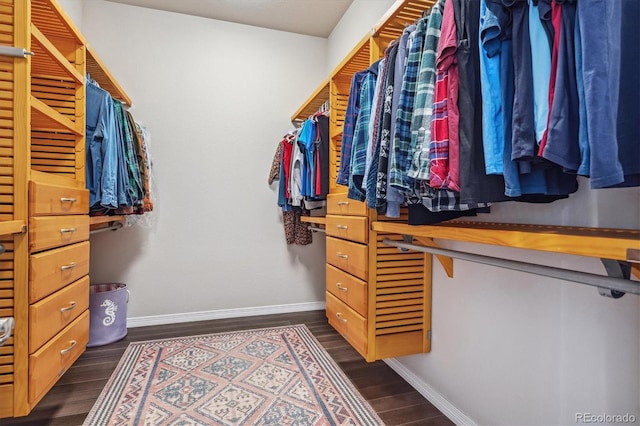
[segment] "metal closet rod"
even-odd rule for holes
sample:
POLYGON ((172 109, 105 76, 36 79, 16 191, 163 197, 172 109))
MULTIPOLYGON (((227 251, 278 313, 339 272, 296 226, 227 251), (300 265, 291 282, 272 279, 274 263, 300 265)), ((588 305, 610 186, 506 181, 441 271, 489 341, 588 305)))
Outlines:
POLYGON ((386 238, 382 241, 386 245, 433 254, 448 256, 453 258, 505 268, 514 270, 578 283, 633 294, 640 295, 640 285, 633 281, 620 278, 606 276, 583 272, 525 262, 511 260, 441 248, 436 248, 395 241, 386 238))

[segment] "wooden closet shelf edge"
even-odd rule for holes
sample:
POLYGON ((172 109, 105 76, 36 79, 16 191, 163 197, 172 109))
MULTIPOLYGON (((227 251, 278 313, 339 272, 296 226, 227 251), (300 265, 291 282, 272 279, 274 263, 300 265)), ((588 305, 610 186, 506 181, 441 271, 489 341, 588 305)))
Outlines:
POLYGON ((132 101, 98 56, 93 48, 87 43, 86 48, 87 66, 86 64, 87 71, 91 76, 100 86, 100 87, 109 92, 111 96, 119 100, 127 106, 132 106, 132 101))
POLYGON ((94 230, 106 227, 113 223, 120 222, 124 222, 125 218, 123 215, 117 215, 113 216, 90 216, 90 230, 94 230))
POLYGON ((297 120, 305 120, 316 112, 323 104, 329 100, 329 79, 327 77, 307 99, 303 105, 292 115, 291 120, 293 123, 297 120))
POLYGON ((326 225, 326 217, 314 216, 304 216, 300 218, 302 222, 318 224, 319 225, 326 225))
POLYGON ((427 238, 433 238, 464 242, 479 243, 507 247, 536 250, 624 261, 629 260, 628 250, 640 250, 640 230, 612 229, 581 227, 534 225, 484 222, 452 222, 433 225, 412 225, 377 221, 372 223, 372 229, 376 231, 427 238))
POLYGON ((26 232, 26 220, 12 220, 8 221, 0 222, 0 235, 5 235, 22 233, 26 232))

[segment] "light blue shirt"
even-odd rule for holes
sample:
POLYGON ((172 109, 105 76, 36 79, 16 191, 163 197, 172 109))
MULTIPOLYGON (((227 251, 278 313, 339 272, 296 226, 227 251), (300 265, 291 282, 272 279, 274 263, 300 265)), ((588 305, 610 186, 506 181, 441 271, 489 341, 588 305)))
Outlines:
POLYGON ((304 120, 304 122, 298 138, 298 143, 301 144, 300 149, 304 155, 304 159, 301 165, 301 178, 302 176, 301 190, 302 196, 313 196, 313 181, 312 177, 314 168, 314 156, 313 154, 316 129, 315 122, 310 119, 304 120))
POLYGON ((480 5, 479 45, 481 90, 482 98, 482 124, 483 144, 485 160, 485 170, 487 174, 493 174, 502 175, 504 171, 503 164, 504 136, 503 125, 503 113, 501 103, 501 86, 500 77, 501 43, 500 39, 501 29, 499 21, 495 14, 486 6, 486 0, 481 0, 480 5))
POLYGON ((533 4, 532 0, 529 0, 529 27, 532 62, 533 89, 534 99, 534 122, 536 137, 536 143, 540 143, 547 127, 549 111, 549 86, 551 70, 551 53, 547 36, 540 18, 538 6, 533 4))

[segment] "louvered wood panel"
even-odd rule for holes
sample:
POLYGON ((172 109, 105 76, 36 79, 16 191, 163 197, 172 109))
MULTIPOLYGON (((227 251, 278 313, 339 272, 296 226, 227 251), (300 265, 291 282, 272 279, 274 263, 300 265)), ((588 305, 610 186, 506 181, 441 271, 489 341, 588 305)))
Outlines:
POLYGON ((382 242, 384 237, 402 241, 402 236, 395 235, 377 234, 376 241, 376 258, 375 313, 375 335, 384 335, 421 331, 425 331, 425 310, 424 254, 410 251, 404 252, 399 250, 391 251, 382 242))
MULTIPOLYGON (((0 240, 5 249, 0 256, 0 317, 9 316, 14 316, 15 311, 14 286, 14 249, 13 238, 3 236, 0 240)), ((10 338, 4 346, 0 347, 0 384, 5 385, 11 385, 14 380, 14 351, 13 338, 10 338)), ((11 194, 0 196, 0 210, 7 219, 13 219, 13 180, 12 176, 4 176, 0 183, 0 190, 4 192, 8 192, 11 194)), ((12 150, 1 149, 0 152, 0 163, 9 160, 12 164, 13 160, 12 150)), ((5 410, 9 411, 9 407, 4 407, 8 402, 0 403, 0 413, 5 410)), ((13 167, 3 168, 12 172, 13 167)))
POLYGON ((44 35, 53 40, 54 38, 71 39, 81 44, 84 44, 84 39, 80 33, 64 17, 64 13, 57 4, 54 4, 48 0, 31 0, 31 20, 44 35))
MULTIPOLYGON (((14 142, 14 59, 6 57, 0 57, 0 220, 6 221, 14 219, 14 154, 13 150, 14 142)), ((12 316, 15 309, 14 290, 14 262, 13 239, 6 236, 1 236, 0 241, 5 247, 5 251, 0 255, 0 317, 12 316)), ((0 349, 0 385, 7 386, 5 390, 12 388, 14 377, 14 355, 13 336, 0 349)), ((14 46, 13 30, 14 26, 14 12, 13 1, 4 1, 0 2, 0 44, 14 46)), ((13 395, 5 395, 0 405, 0 413, 13 411, 13 395), (10 403, 6 396, 12 397, 10 403)))
MULTIPOLYGON (((55 60, 53 55, 50 52, 36 37, 32 37, 32 50, 34 54, 32 61, 32 75, 39 75, 48 76, 52 78, 56 77, 63 78, 69 78, 72 71, 63 67, 59 62, 55 60)), ((67 64, 67 68, 71 68, 69 63, 67 64)), ((63 58, 66 62, 66 58, 63 58)))
POLYGON ((72 122, 76 122, 76 82, 69 78, 61 77, 57 78, 45 75, 36 74, 32 74, 31 79, 31 94, 46 105, 72 122))
POLYGON ((72 122, 76 122, 76 84, 72 79, 62 77, 54 78, 46 75, 32 74, 32 95, 54 110, 64 116, 72 122))
POLYGON ((76 173, 76 165, 77 151, 76 147, 77 139, 76 135, 69 133, 64 133, 55 130, 49 131, 37 129, 32 129, 31 152, 31 169, 39 171, 59 174, 73 178, 76 173))
POLYGON ((32 0, 31 10, 32 24, 32 48, 36 53, 32 62, 31 78, 32 118, 31 170, 64 176, 84 183, 84 175, 81 171, 84 166, 84 121, 85 117, 84 94, 85 57, 84 39, 73 25, 67 21, 64 13, 56 3, 49 0, 32 0))
MULTIPOLYGON (((14 78, 13 61, 5 58, 0 57, 0 85, 4 85, 5 89, 0 91, 0 194, 5 194, 12 195, 9 197, 4 196, 0 197, 0 215, 6 216, 5 220, 9 220, 13 219, 13 205, 14 181, 13 177, 14 173, 13 165, 14 161, 13 151, 14 141, 13 137, 14 133, 14 115, 13 82, 14 78)), ((12 8, 5 8, 4 11, 12 13, 12 8)))

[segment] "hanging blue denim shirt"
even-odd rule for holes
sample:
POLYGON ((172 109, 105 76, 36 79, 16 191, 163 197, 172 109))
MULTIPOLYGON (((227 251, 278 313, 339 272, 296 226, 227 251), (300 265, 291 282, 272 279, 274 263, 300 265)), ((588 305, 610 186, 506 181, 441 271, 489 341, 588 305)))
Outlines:
POLYGON ((341 152, 339 172, 335 182, 340 185, 348 185, 350 169, 352 145, 353 141, 353 135, 360 107, 359 101, 362 82, 366 74, 366 70, 357 72, 353 75, 350 90, 347 107, 345 115, 342 135, 341 152))
POLYGON ((108 92, 89 82, 86 87, 86 93, 85 97, 86 105, 86 184, 90 194, 90 207, 100 206, 112 209, 118 208, 117 184, 118 158, 117 133, 112 99, 108 92))

